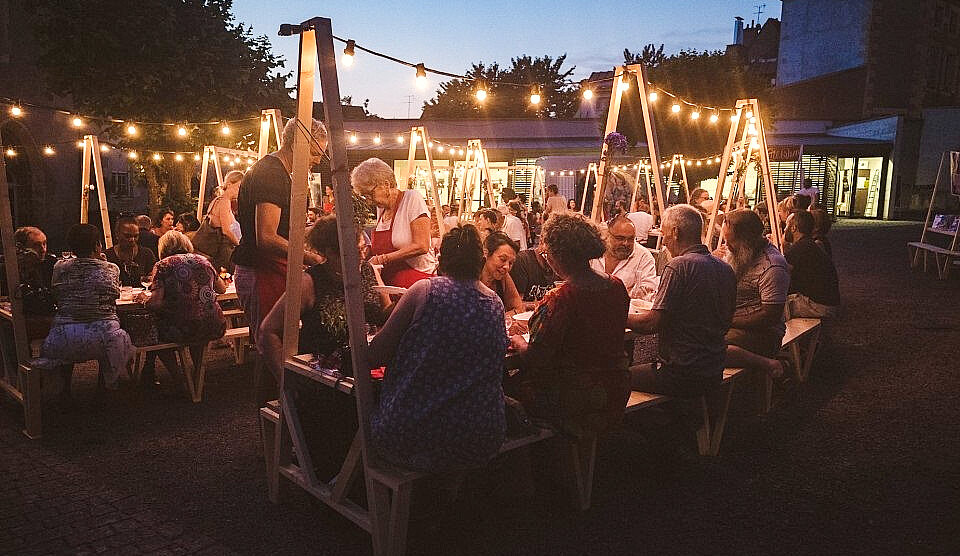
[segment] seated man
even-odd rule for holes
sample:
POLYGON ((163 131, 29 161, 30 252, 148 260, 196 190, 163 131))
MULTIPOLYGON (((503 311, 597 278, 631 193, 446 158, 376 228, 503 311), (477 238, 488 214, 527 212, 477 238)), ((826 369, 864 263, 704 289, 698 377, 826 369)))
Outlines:
POLYGON ((141 287, 141 278, 150 274, 157 259, 151 250, 140 246, 138 240, 140 231, 135 219, 131 217, 120 217, 114 226, 114 237, 116 244, 105 252, 107 261, 115 264, 119 267, 121 286, 141 287))
POLYGON ((631 368, 633 390, 684 397, 696 397, 721 384, 723 374, 726 343, 724 336, 730 325, 736 299, 736 278, 730 266, 713 256, 701 242, 702 220, 700 213, 690 205, 676 205, 663 212, 662 229, 664 245, 674 257, 667 263, 651 310, 628 315, 628 326, 641 333, 659 332, 658 366, 642 365, 631 368))
POLYGON ((798 211, 788 217, 785 241, 790 245, 785 250, 785 257, 790 266, 790 275, 789 304, 791 317, 829 318, 838 316, 840 300, 837 271, 829 254, 814 240, 813 233, 815 222, 813 214, 808 211, 798 211))
POLYGON ((650 214, 649 207, 646 200, 638 196, 634 203, 633 211, 625 215, 634 225, 636 232, 636 240, 642 244, 646 242, 648 238, 649 231, 652 227, 654 222, 653 216, 650 214))
POLYGON ((786 261, 776 246, 769 243, 763 234, 763 224, 755 212, 747 209, 737 209, 726 214, 723 236, 726 245, 718 249, 733 269, 737 277, 737 295, 736 308, 730 330, 727 334, 727 350, 726 365, 732 367, 744 367, 766 371, 776 378, 783 374, 783 366, 775 357, 780 350, 782 338, 785 332, 784 310, 790 278, 786 261))
POLYGON ((526 303, 540 300, 547 292, 554 287, 554 282, 560 280, 546 261, 546 246, 541 243, 536 248, 521 250, 517 255, 516 260, 511 268, 510 273, 518 291, 526 303))
MULTIPOLYGON (((19 294, 23 302, 23 308, 27 323, 27 334, 30 339, 42 338, 46 336, 53 318, 55 302, 51 284, 52 271, 57 258, 47 252, 47 238, 43 231, 36 227, 26 226, 17 229, 14 234, 20 282, 19 294)), ((6 272, 0 272, 0 295, 11 295, 6 283, 6 272)))
POLYGON ((498 231, 502 228, 503 220, 503 215, 498 211, 494 209, 483 209, 474 214, 474 224, 477 229, 482 241, 492 232, 498 231))
POLYGON ((632 298, 650 298, 657 289, 656 270, 656 263, 652 255, 647 249, 636 242, 636 233, 633 223, 624 216, 618 216, 609 222, 605 237, 606 251, 603 257, 591 260, 592 269, 620 278, 632 298))

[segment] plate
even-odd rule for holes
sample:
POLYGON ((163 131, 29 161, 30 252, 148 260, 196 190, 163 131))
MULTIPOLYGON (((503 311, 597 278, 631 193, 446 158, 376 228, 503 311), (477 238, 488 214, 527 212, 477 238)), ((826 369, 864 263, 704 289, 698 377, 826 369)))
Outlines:
POLYGON ((374 285, 373 288, 375 291, 389 295, 402 295, 406 293, 408 289, 400 287, 383 285, 374 285))
POLYGON ((529 321, 533 314, 533 311, 528 311, 519 313, 512 316, 513 320, 523 322, 529 321))

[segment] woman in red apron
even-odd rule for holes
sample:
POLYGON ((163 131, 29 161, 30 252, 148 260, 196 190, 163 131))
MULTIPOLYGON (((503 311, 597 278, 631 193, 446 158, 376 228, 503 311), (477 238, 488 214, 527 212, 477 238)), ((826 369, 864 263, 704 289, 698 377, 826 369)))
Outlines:
POLYGON ((351 177, 355 189, 376 205, 380 210, 377 225, 372 235, 370 263, 384 265, 381 275, 385 284, 408 288, 417 281, 434 275, 435 261, 429 253, 430 221, 425 201, 416 190, 399 191, 397 187, 393 171, 387 164, 378 159, 368 159, 355 168, 351 177))

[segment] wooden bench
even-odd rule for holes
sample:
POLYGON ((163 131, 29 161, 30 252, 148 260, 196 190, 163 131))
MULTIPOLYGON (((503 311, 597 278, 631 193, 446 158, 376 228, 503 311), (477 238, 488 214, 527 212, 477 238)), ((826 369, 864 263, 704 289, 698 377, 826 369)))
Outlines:
MULTIPOLYGON (((204 364, 204 358, 201 357, 200 361, 191 361, 191 365, 187 365, 189 348, 187 344, 165 343, 152 345, 136 347, 133 371, 133 379, 139 381, 147 353, 173 349, 177 357, 180 367, 183 371, 187 385, 188 391, 193 402, 197 403, 201 401, 205 380, 206 368, 204 364)), ((241 341, 249 336, 249 327, 231 328, 226 331, 222 339, 228 341, 241 341)))
MULTIPOLYGON (((709 400, 707 394, 696 399, 702 413, 702 423, 696 434, 698 452, 703 456, 717 456, 724 431, 734 384, 737 379, 743 376, 745 369, 739 368, 725 368, 721 387, 717 390, 718 400, 709 400), (711 412, 715 416, 711 420, 711 412), (714 411, 710 412, 713 405, 714 411)), ((632 391, 624 413, 632 413, 639 410, 656 406, 676 399, 669 396, 644 392, 632 391)))
POLYGON ((915 268, 920 265, 921 252, 922 254, 924 272, 928 272, 928 255, 933 252, 938 273, 939 279, 947 279, 954 260, 960 260, 960 252, 926 242, 907 242, 908 248, 913 248, 914 252, 911 255, 911 267, 915 268))

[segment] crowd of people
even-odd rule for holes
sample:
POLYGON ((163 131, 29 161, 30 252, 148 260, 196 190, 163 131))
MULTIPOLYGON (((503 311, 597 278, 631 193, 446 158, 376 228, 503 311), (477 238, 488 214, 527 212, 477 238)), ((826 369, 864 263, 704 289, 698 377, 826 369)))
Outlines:
MULTIPOLYGON (((386 369, 371 429, 374 445, 382 457, 413 469, 443 471, 478 465, 495 455, 505 435, 505 397, 516 399, 529 415, 576 437, 599 433, 619 420, 631 388, 689 398, 718 387, 724 367, 746 367, 781 377, 789 363, 777 358, 787 316, 836 317, 841 301, 829 240, 829 216, 801 194, 783 202, 784 252, 767 239, 765 223, 756 211, 745 208, 725 212, 719 247, 705 245, 704 204, 712 201, 707 191, 695 189, 688 204, 676 204, 655 216, 641 196, 628 212, 621 201, 607 207, 611 218, 599 226, 582 216, 551 183, 542 208, 505 187, 499 204, 465 216, 455 207, 443 206, 443 237, 432 238, 436 223, 427 201, 416 189, 399 189, 393 168, 374 157, 358 164, 351 173, 352 192, 375 212, 373 222, 355 221, 361 264, 359 271, 367 325, 379 329, 369 346, 369 364, 386 369), (658 336, 657 360, 630 363, 624 329, 658 336), (659 273, 653 252, 645 246, 658 215, 666 264, 659 273), (407 289, 402 296, 378 291, 379 284, 407 289), (632 308, 632 298, 647 303, 632 308)), ((246 173, 231 172, 201 221, 164 210, 157 217, 119 218, 114 225, 115 245, 104 253, 99 229, 85 223, 71 228, 66 239, 75 257, 50 263, 41 231, 26 227, 17 233, 24 288, 49 289, 53 297, 41 356, 55 362, 68 394, 72 362, 99 359, 103 386, 113 389, 129 363, 134 347, 115 306, 123 286, 149 285, 138 299, 156 323, 158 341, 190 345, 194 362, 203 356, 203 346, 224 334, 225 320, 216 298, 226 287, 219 273, 230 269, 254 342, 274 376, 281 370, 288 240, 291 219, 290 200, 293 136, 300 128, 294 120, 285 126, 280 149, 256 162, 246 173)), ((321 208, 309 211, 300 308, 300 350, 347 374, 353 373, 342 288, 348 269, 342 268, 333 190, 328 189, 321 208)), ((320 163, 327 141, 325 126, 315 119, 309 127, 312 163, 320 163)), ((180 371, 172 352, 159 355, 171 374, 180 371)))

